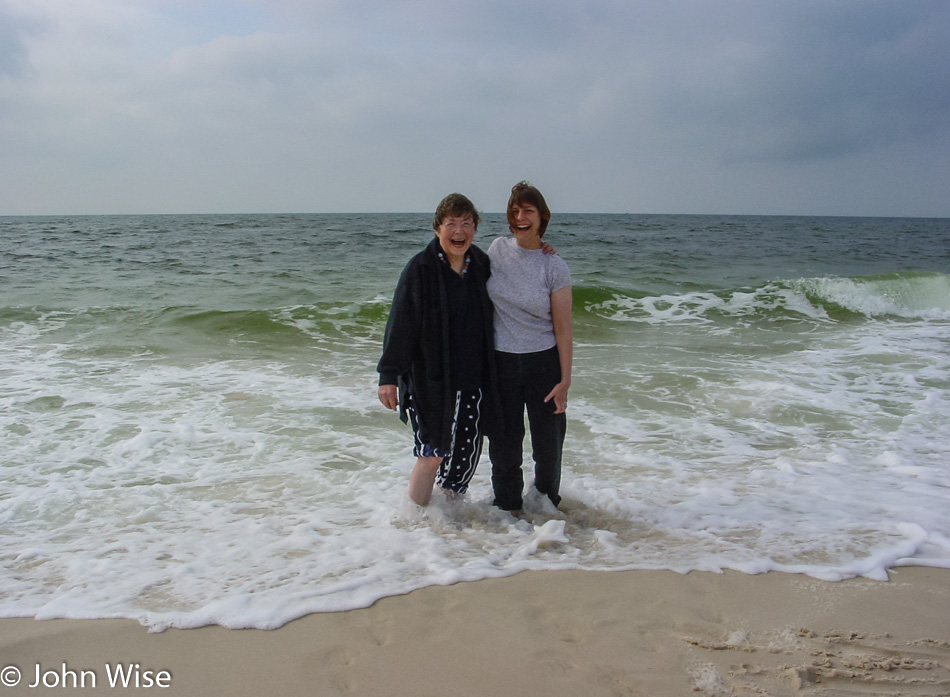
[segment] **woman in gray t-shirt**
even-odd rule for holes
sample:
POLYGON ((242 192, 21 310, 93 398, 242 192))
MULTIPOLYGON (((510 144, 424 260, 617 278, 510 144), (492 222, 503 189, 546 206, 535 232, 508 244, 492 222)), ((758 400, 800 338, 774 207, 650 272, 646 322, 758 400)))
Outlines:
POLYGON ((566 429, 567 397, 571 382, 573 347, 571 316, 572 293, 570 272, 562 257, 542 252, 542 238, 552 215, 540 191, 525 181, 513 186, 507 209, 507 218, 512 236, 494 240, 488 251, 491 262, 491 276, 488 282, 488 293, 494 305, 495 354, 502 405, 503 435, 490 438, 490 453, 495 506, 519 516, 523 505, 523 477, 522 470, 525 410, 527 411, 535 469, 534 487, 557 507, 559 499, 561 456, 566 429))

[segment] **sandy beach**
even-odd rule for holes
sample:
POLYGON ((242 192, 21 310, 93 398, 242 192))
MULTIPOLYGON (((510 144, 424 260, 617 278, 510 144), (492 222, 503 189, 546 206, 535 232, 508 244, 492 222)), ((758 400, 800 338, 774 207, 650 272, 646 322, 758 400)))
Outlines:
POLYGON ((634 695, 657 697, 684 695, 950 695, 950 570, 913 567, 892 570, 890 582, 855 579, 834 583, 791 574, 690 573, 685 575, 663 571, 591 572, 587 571, 525 572, 509 578, 429 588, 381 600, 368 609, 308 616, 274 631, 224 629, 216 626, 151 633, 130 620, 59 620, 5 619, 0 622, 0 667, 6 695, 58 693, 76 688, 92 694, 136 689, 171 695, 386 695, 414 697, 542 694, 551 697, 634 695))

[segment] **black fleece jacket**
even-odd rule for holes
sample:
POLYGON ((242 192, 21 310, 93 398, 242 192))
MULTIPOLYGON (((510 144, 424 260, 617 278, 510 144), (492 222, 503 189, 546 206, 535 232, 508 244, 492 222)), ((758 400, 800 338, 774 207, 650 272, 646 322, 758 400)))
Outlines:
MULTIPOLYGON (((405 267, 397 284, 385 332, 382 355, 378 363, 379 385, 398 384, 400 418, 405 422, 409 419, 405 409, 407 393, 411 393, 416 412, 421 440, 447 450, 451 447, 455 394, 450 383, 450 362, 456 353, 449 344, 449 312, 442 261, 438 256, 441 249, 438 238, 434 238, 424 250, 415 255, 405 267)), ((487 292, 486 284, 490 274, 489 256, 473 245, 469 249, 470 262, 467 273, 474 276, 480 298, 484 325, 483 433, 490 434, 497 431, 498 395, 493 342, 493 307, 487 292)))

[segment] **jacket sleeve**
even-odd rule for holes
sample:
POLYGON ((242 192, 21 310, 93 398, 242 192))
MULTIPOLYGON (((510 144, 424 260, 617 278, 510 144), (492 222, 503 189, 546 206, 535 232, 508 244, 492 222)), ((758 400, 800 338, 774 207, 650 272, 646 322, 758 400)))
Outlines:
POLYGON ((404 269, 397 284, 384 336, 382 357, 378 361, 379 385, 398 384, 398 378, 408 373, 418 350, 420 338, 422 317, 421 296, 421 282, 418 266, 413 259, 404 269))

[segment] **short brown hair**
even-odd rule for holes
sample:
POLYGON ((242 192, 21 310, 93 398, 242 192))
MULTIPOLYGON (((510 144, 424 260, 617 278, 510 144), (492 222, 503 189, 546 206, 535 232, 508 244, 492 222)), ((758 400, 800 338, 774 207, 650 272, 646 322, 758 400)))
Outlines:
POLYGON ((446 217, 463 217, 470 214, 476 230, 480 221, 479 215, 473 203, 465 196, 459 193, 452 193, 445 197, 439 204, 435 212, 433 223, 433 229, 437 231, 446 217))
POLYGON ((513 226, 512 208, 516 205, 529 204, 537 208, 540 218, 539 237, 543 237, 551 217, 551 212, 543 196, 539 190, 526 181, 521 181, 512 187, 507 207, 507 218, 509 226, 513 226))

